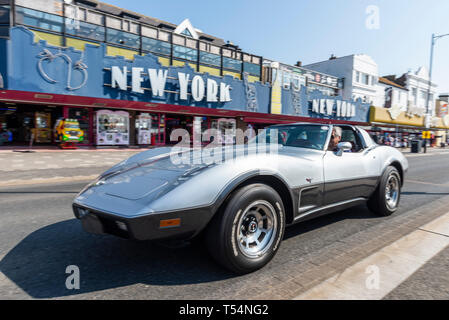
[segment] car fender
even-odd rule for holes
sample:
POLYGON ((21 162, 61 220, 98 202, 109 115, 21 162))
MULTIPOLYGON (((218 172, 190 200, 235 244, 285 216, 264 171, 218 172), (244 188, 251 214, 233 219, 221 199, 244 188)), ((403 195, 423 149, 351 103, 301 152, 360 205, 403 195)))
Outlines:
POLYGON ((400 172, 401 176, 401 181, 404 185, 404 179, 409 167, 408 161, 402 152, 392 147, 387 146, 383 146, 379 149, 381 156, 381 174, 379 178, 379 181, 388 167, 392 165, 396 167, 399 165, 400 172))

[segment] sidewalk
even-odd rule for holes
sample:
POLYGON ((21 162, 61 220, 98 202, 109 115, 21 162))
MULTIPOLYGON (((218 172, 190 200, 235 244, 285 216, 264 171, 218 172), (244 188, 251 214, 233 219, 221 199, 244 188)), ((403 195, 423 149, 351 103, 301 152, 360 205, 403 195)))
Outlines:
POLYGON ((449 294, 444 284, 449 283, 449 279, 446 272, 446 266, 440 262, 447 255, 449 247, 449 212, 432 221, 415 229, 415 230, 394 242, 382 248, 371 255, 355 263, 336 275, 331 277, 297 296, 295 300, 333 300, 338 299, 355 300, 403 299, 405 295, 415 299, 427 299, 437 297, 441 299, 449 299, 449 294), (428 280, 435 282, 440 277, 440 286, 434 287, 432 291, 422 290, 428 280), (415 292, 414 287, 421 285, 420 289, 415 292))
MULTIPOLYGON (((434 153, 449 152, 449 148, 433 147, 435 148, 427 148, 427 153, 434 153)), ((395 148, 398 150, 406 154, 411 153, 411 148, 395 148)))
POLYGON ((66 149, 64 150, 56 146, 34 146, 31 148, 24 146, 8 146, 0 145, 0 153, 9 153, 13 152, 22 153, 34 153, 49 152, 53 153, 66 152, 99 152, 101 151, 114 152, 135 151, 140 152, 148 150, 155 147, 148 147, 144 148, 136 147, 111 147, 107 146, 103 147, 85 147, 81 146, 74 150, 66 149))
POLYGON ((12 150, 0 152, 0 163, 4 164, 0 168, 0 186, 6 186, 35 183, 50 183, 72 181, 87 181, 91 180, 107 169, 137 153, 146 151, 142 149, 133 150, 126 149, 122 150, 63 150, 53 151, 43 150, 33 153, 23 153, 13 152, 12 150))

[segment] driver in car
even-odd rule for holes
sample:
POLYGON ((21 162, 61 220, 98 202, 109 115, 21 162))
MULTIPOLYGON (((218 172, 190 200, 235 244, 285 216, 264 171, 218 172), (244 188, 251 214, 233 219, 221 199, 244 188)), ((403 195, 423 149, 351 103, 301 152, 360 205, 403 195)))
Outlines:
POLYGON ((338 151, 337 148, 337 147, 341 140, 342 135, 342 131, 341 127, 334 127, 332 133, 331 139, 329 143, 328 151, 334 151, 332 152, 338 151))

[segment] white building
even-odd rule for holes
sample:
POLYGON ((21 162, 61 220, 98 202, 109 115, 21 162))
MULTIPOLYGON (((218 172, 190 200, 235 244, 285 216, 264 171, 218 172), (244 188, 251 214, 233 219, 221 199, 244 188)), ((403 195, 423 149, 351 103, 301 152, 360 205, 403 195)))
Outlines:
POLYGON ((379 77, 378 83, 376 87, 377 93, 372 105, 376 107, 390 108, 397 109, 401 111, 407 111, 408 105, 408 89, 401 85, 395 82, 391 76, 387 77, 379 77))
POLYGON ((374 104, 376 99, 376 95, 378 91, 377 85, 378 81, 378 66, 374 60, 369 56, 364 54, 358 54, 338 58, 333 56, 329 60, 311 64, 304 66, 306 68, 338 77, 344 79, 344 87, 342 91, 342 95, 344 99, 356 99, 361 98, 363 102, 374 104))
MULTIPOLYGON (((429 73, 427 67, 421 67, 415 72, 410 71, 406 73, 399 78, 394 81, 399 83, 409 90, 408 98, 408 102, 409 108, 417 110, 422 110, 421 113, 426 113, 427 107, 427 100, 429 89, 429 73)), ((436 94, 437 86, 435 83, 431 83, 430 90, 429 102, 431 114, 435 116, 435 101, 437 97, 437 92, 436 94)))

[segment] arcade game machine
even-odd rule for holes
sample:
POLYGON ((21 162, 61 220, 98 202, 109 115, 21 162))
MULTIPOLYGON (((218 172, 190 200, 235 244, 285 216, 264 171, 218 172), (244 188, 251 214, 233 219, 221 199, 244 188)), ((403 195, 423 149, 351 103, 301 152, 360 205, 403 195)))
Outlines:
POLYGON ((34 141, 37 143, 50 143, 51 141, 51 132, 52 134, 51 125, 51 115, 50 113, 42 112, 36 112, 35 115, 35 127, 33 130, 34 137, 34 141))
POLYGON ((84 141, 84 132, 80 129, 80 125, 77 119, 66 119, 62 118, 56 121, 55 128, 55 141, 60 143, 60 149, 77 149, 76 143, 80 143, 84 141))
POLYGON ((129 145, 129 113, 124 111, 119 111, 101 110, 96 112, 97 124, 96 126, 97 130, 97 145, 102 146, 108 145, 115 146, 125 146, 129 145))
POLYGON ((151 145, 152 143, 152 136, 151 132, 152 128, 152 118, 150 114, 146 113, 142 113, 142 114, 138 116, 136 122, 136 126, 138 142, 139 145, 151 145))

